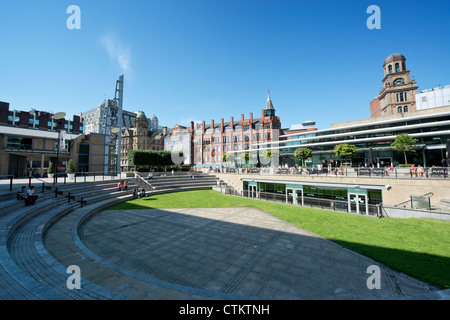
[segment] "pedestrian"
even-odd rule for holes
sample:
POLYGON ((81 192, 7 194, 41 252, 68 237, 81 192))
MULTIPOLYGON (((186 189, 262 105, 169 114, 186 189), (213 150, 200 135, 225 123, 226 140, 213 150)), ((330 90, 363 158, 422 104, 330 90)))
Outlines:
POLYGON ((34 205, 37 199, 38 199, 38 195, 34 194, 34 190, 35 188, 34 186, 30 186, 26 193, 26 205, 28 206, 30 205, 34 205))

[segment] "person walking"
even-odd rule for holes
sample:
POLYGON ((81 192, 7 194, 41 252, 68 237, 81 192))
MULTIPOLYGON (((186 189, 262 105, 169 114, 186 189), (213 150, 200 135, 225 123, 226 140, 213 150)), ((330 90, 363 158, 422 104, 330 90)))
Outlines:
POLYGON ((38 195, 34 194, 34 190, 35 188, 34 186, 30 186, 26 193, 26 204, 27 206, 32 205, 34 205, 38 198, 38 195))

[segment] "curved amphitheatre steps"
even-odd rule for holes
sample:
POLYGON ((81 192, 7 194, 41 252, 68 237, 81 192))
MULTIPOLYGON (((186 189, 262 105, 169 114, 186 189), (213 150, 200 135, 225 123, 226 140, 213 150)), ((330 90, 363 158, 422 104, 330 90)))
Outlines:
MULTIPOLYGON (((96 257, 83 244, 77 235, 78 229, 89 216, 115 204, 132 199, 132 191, 136 186, 133 180, 129 178, 129 190, 124 192, 117 190, 117 182, 124 179, 60 185, 42 193, 37 192, 39 199, 34 206, 26 207, 23 201, 15 200, 15 194, 0 200, 1 209, 0 214, 0 299, 5 300, 27 300, 122 299, 130 299, 130 295, 118 293, 115 289, 125 292, 139 288, 149 294, 148 299, 157 299, 167 297, 190 298, 199 292, 187 293, 170 288, 173 284, 153 279, 139 279, 139 276, 112 268, 96 257), (128 288, 107 288, 86 280, 81 276, 82 290, 69 290, 66 285, 68 277, 67 268, 71 261, 78 263, 84 272, 100 275, 96 282, 103 283, 102 278, 127 276, 134 285, 128 288), (57 247, 60 255, 54 256, 49 252, 47 244, 51 245, 53 254, 57 247), (82 197, 84 206, 79 206, 82 197), (56 187, 58 193, 55 198, 56 187), (71 198, 69 202, 69 191, 71 198)), ((210 189, 218 184, 215 177, 211 178, 187 180, 183 177, 166 177, 154 194, 201 189, 210 189)))
MULTIPOLYGON (((83 228, 88 227, 87 221, 94 215, 115 204, 132 199, 132 190, 140 181, 129 178, 129 192, 117 192, 117 180, 58 186, 58 197, 54 198, 54 192, 47 192, 39 198, 35 206, 24 207, 23 203, 15 205, 21 210, 0 211, 0 300, 54 300, 167 299, 252 299, 255 297, 245 297, 233 295, 226 290, 221 292, 212 292, 196 287, 185 281, 178 281, 179 279, 165 270, 152 270, 157 278, 143 275, 129 270, 99 256, 88 248, 83 241, 83 228), (81 290, 69 290, 66 285, 69 275, 66 268, 71 265, 78 265, 81 270, 81 290), (69 192, 77 199, 83 195, 83 207, 78 200, 68 202, 67 196, 69 192)), ((195 176, 194 180, 178 177, 161 177, 150 182, 162 188, 151 193, 156 194, 216 187, 218 180, 195 176), (205 186, 206 181, 210 187, 205 186)), ((117 257, 117 259, 133 259, 129 257, 117 257)), ((3 208, 3 201, 0 201, 0 208, 3 208)), ((398 293, 397 297, 402 298, 402 294, 398 293)))

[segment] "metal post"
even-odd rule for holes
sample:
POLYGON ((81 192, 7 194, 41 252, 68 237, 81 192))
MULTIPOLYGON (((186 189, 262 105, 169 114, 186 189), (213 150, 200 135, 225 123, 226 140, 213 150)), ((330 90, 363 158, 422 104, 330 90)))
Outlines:
POLYGON ((58 192, 57 186, 55 189, 55 198, 57 198, 58 192))
POLYGON ((31 179, 33 178, 29 177, 29 187, 31 187, 31 179))
POLYGON ((42 186, 42 193, 45 193, 45 184, 43 181, 42 186))
POLYGON ((69 191, 68 198, 68 203, 70 203, 71 194, 69 191))
POLYGON ((12 191, 13 187, 13 176, 10 176, 10 191, 12 191))
POLYGON ((83 207, 83 197, 81 197, 81 207, 83 207))

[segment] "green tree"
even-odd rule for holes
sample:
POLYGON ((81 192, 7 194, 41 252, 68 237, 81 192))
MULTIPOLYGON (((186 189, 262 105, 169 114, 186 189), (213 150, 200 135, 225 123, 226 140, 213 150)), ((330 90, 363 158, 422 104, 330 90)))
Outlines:
POLYGON ((351 157, 355 154, 356 154, 357 150, 356 146, 348 144, 339 144, 341 145, 336 145, 334 149, 336 155, 344 158, 351 157))
POLYGON ((54 174, 55 172, 55 168, 53 162, 50 162, 47 172, 49 174, 54 174))
POLYGON ((232 155, 231 155, 228 153, 224 153, 222 156, 222 162, 231 162, 233 159, 232 155))
POLYGON ((312 156, 312 152, 311 149, 307 148, 300 148, 295 150, 294 155, 296 159, 302 159, 302 165, 304 165, 304 160, 312 156))
POLYGON ((240 158, 240 159, 246 163, 247 162, 250 160, 250 153, 248 152, 243 152, 245 153, 241 153, 240 158))
POLYGON ((407 158, 406 153, 409 152, 415 152, 414 148, 418 140, 409 135, 405 133, 401 133, 403 134, 398 135, 395 140, 391 145, 395 151, 403 152, 405 161, 405 164, 407 164, 407 158))
POLYGON ((68 164, 67 171, 68 174, 72 174, 76 173, 76 169, 72 159, 70 159, 68 164))

